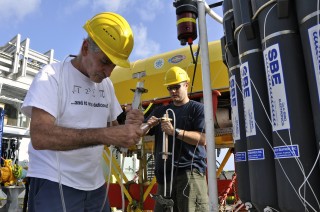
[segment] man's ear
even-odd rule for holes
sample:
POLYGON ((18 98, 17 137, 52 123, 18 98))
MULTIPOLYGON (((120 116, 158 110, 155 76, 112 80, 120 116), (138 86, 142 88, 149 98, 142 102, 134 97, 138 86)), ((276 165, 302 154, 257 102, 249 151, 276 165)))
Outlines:
POLYGON ((84 39, 82 44, 81 51, 82 55, 85 56, 88 54, 89 48, 89 44, 87 39, 84 39))

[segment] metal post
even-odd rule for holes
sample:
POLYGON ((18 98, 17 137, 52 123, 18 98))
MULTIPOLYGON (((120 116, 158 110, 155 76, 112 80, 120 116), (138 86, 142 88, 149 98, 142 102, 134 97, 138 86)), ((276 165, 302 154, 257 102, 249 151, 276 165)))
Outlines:
POLYGON ((2 162, 1 156, 2 154, 2 144, 4 127, 4 114, 5 116, 4 111, 5 113, 4 108, 0 107, 0 167, 2 162))
POLYGON ((0 207, 0 212, 14 211, 18 212, 23 210, 19 208, 19 198, 18 198, 20 194, 25 188, 24 186, 5 186, 3 187, 2 188, 3 192, 5 193, 7 197, 7 201, 5 205, 1 208, 0 207))
POLYGON ((205 118, 206 132, 207 157, 208 171, 208 180, 209 202, 209 211, 214 212, 218 212, 218 195, 217 188, 216 165, 215 142, 214 127, 214 119, 212 101, 212 95, 210 73, 209 57, 208 44, 207 32, 206 23, 206 19, 205 4, 203 0, 198 0, 198 9, 199 41, 201 58, 203 93, 205 118))
POLYGON ((15 45, 15 49, 14 54, 12 68, 12 74, 14 74, 18 73, 19 64, 20 56, 21 39, 21 35, 19 33, 16 37, 16 43, 13 45, 15 45))

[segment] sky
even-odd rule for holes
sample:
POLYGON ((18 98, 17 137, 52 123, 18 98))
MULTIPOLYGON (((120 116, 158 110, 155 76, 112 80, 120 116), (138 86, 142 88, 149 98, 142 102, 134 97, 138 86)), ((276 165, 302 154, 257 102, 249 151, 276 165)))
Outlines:
MULTIPOLYGON (((180 43, 177 38, 176 17, 176 10, 173 4, 173 0, 57 0, 53 1, 49 0, 0 0, 0 46, 4 45, 19 33, 23 40, 30 37, 30 48, 40 53, 44 53, 51 49, 54 49, 54 58, 61 61, 69 54, 78 54, 83 40, 87 35, 83 27, 84 23, 98 13, 104 11, 111 11, 121 14, 130 24, 134 33, 134 49, 129 59, 131 62, 184 47, 180 43)), ((218 40, 223 36, 223 26, 208 15, 207 16, 207 21, 208 41, 218 40)), ((212 10, 222 17, 222 7, 220 6, 212 10)), ((206 1, 208 5, 218 2, 213 0, 206 1)), ((194 43, 198 45, 199 39, 195 39, 194 43)))
MULTIPOLYGON (((176 10, 173 4, 173 0, 53 0, 0 0, 0 46, 3 46, 19 33, 22 39, 30 38, 30 48, 40 53, 44 53, 52 49, 54 50, 54 58, 61 61, 69 54, 78 54, 83 40, 87 35, 83 27, 86 21, 90 19, 99 12, 108 11, 119 13, 128 21, 132 28, 134 35, 134 47, 131 55, 129 58, 131 62, 184 47, 180 43, 177 38, 176 17, 176 10)), ((223 35, 223 26, 208 15, 206 20, 208 41, 219 40, 223 35)), ((222 6, 213 9, 213 11, 222 17, 222 6)), ((233 160, 229 160, 226 169, 233 170, 233 160)), ((209 5, 220 1, 215 0, 205 1, 209 5)), ((218 160, 221 161, 224 155, 224 150, 218 160)), ((194 40, 194 44, 198 44, 199 39, 194 40)))

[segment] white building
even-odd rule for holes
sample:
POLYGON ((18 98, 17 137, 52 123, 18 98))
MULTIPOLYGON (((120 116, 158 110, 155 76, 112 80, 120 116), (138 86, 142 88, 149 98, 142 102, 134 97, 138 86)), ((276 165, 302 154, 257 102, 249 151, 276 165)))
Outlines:
POLYGON ((36 73, 45 65, 54 62, 58 62, 53 57, 54 52, 52 49, 45 53, 40 53, 30 49, 30 39, 28 38, 22 40, 20 34, 18 34, 4 45, 5 46, 0 47, 0 108, 4 109, 2 144, 2 149, 1 156, 5 158, 11 158, 15 160, 28 160, 27 148, 29 141, 29 134, 28 130, 30 119, 23 115, 20 110, 23 101, 33 79, 36 73), (20 149, 20 154, 18 150, 18 149, 20 149))

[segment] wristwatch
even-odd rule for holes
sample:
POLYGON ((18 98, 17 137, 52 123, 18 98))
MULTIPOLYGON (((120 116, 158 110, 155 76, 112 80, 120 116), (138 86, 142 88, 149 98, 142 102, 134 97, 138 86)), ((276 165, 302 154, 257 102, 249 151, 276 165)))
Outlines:
POLYGON ((181 130, 178 128, 176 128, 175 131, 175 137, 178 137, 180 133, 181 130))

